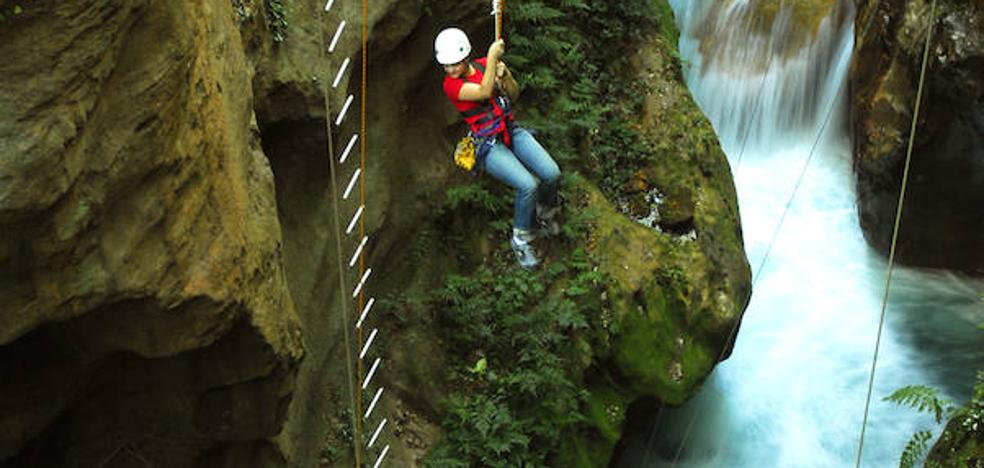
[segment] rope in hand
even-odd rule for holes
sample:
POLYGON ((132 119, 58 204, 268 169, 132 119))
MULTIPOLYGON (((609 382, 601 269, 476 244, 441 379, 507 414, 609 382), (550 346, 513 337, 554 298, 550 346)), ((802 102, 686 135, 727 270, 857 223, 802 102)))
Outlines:
POLYGON ((502 39, 503 35, 503 20, 504 16, 505 0, 492 0, 493 10, 495 17, 495 39, 497 40, 502 39))

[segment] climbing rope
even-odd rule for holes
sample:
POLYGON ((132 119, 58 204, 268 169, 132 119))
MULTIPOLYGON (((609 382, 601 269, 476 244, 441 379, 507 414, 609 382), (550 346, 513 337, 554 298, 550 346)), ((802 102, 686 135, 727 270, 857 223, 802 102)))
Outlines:
MULTIPOLYGON (((840 100, 844 87, 841 86, 826 113, 816 138, 800 172, 796 182, 766 249, 765 253, 753 277, 752 286, 753 292, 762 273, 794 200, 831 118, 836 105, 840 100)), ((689 438, 694 425, 704 407, 697 406, 685 429, 683 438, 675 453, 672 463, 673 467, 677 464, 689 438)), ((867 36, 874 22, 875 12, 880 5, 882 0, 874 0, 875 4, 858 38, 863 41, 867 36)), ((739 325, 741 321, 736 321, 732 326, 725 344, 732 343, 739 325)), ((644 466, 648 463, 651 451, 651 443, 647 445, 644 466)), ((729 346, 724 346, 718 358, 719 363, 722 359, 729 346)), ((751 130, 751 124, 746 130, 744 141, 747 141, 748 134, 751 130)), ((744 142, 741 150, 744 151, 744 142)), ((765 81, 763 76, 763 86, 765 81)), ((657 427, 652 430, 656 431, 657 427)))
POLYGON ((497 40, 502 39, 503 33, 503 23, 505 4, 505 0, 493 0, 493 12, 495 16, 495 39, 497 40))
MULTIPOLYGON (((324 102, 326 131, 330 165, 333 215, 337 258, 340 308, 342 317, 346 355, 347 377, 350 403, 353 409, 352 414, 352 421, 353 427, 358 427, 358 411, 360 407, 356 400, 356 385, 353 379, 353 365, 348 306, 348 301, 344 292, 347 291, 343 262, 341 218, 339 205, 337 197, 338 189, 337 173, 338 169, 335 163, 333 132, 331 120, 331 105, 327 79, 322 75, 318 80, 320 84, 324 102)), ((319 61, 323 75, 328 69, 325 51, 323 19, 319 16, 317 20, 318 27, 319 61)), ((357 467, 360 466, 361 447, 359 443, 355 443, 353 449, 357 467)), ((320 0, 318 0, 316 11, 320 11, 320 0)), ((325 9, 330 9, 330 4, 325 9)))
POLYGON ((904 205, 913 148, 915 140, 917 123, 921 107, 922 96, 927 68, 929 51, 936 20, 936 0, 933 0, 926 35, 919 80, 913 114, 896 213, 895 217, 884 290, 881 305, 880 317, 866 395, 865 406, 857 454, 856 467, 860 467, 866 429, 869 412, 875 374, 880 347, 882 333, 884 325, 891 282, 901 218, 904 205))
MULTIPOLYGON (((383 392, 380 386, 363 414, 364 393, 380 365, 383 358, 376 358, 367 374, 364 374, 364 360, 378 334, 378 329, 373 329, 366 340, 363 325, 374 302, 374 298, 366 299, 366 283, 373 269, 366 267, 365 250, 369 239, 366 233, 366 143, 367 137, 366 116, 368 61, 367 36, 368 14, 367 0, 362 0, 361 25, 362 62, 359 134, 353 134, 336 166, 331 115, 330 96, 326 79, 320 79, 324 100, 331 172, 332 202, 333 207, 342 319, 343 323, 349 391, 352 408, 353 447, 355 467, 363 467, 363 444, 364 421, 368 421, 383 392), (344 164, 355 143, 360 137, 360 162, 342 196, 342 200, 347 200, 357 181, 359 185, 359 204, 343 234, 351 235, 357 223, 359 240, 348 266, 353 269, 357 261, 359 278, 349 299, 345 278, 346 272, 342 264, 344 256, 341 241, 343 236, 338 196, 340 186, 337 181, 338 165, 344 164), (356 349, 360 350, 357 356, 353 358, 350 313, 357 329, 356 349), (350 312, 347 305, 349 300, 355 301, 356 307, 350 312)), ((327 70, 326 63, 323 20, 318 18, 320 56, 323 70, 327 70)), ((354 97, 350 93, 334 122, 336 127, 341 125, 354 97)), ((368 442, 366 449, 371 449, 381 434, 387 421, 384 417, 368 442)), ((347 23, 343 20, 339 24, 327 52, 332 53, 347 23)), ((346 58, 339 69, 332 87, 337 87, 351 59, 346 58)), ((391 448, 387 445, 382 449, 373 466, 378 468, 391 448)), ((329 0, 323 9, 330 12, 335 0, 329 0)))
MULTIPOLYGON (((361 41, 362 49, 361 85, 360 132, 361 137, 360 152, 360 172, 359 179, 360 207, 366 207, 365 177, 366 169, 366 106, 367 72, 368 61, 367 48, 367 0, 362 0, 361 4, 362 8, 361 41)), ((363 406, 363 359, 366 353, 360 353, 357 363, 358 389, 358 406, 360 413, 363 406)), ((364 252, 359 253, 359 273, 362 283, 366 278, 366 270, 364 252)), ((364 417, 359 417, 355 440, 356 446, 361 448, 362 440, 362 424, 364 417)), ((365 239, 365 221, 367 216, 364 212, 359 219, 359 239, 365 239)), ((360 288, 358 295, 358 310, 363 310, 366 302, 364 289, 360 288)), ((358 327, 358 345, 360 350, 364 348, 364 328, 358 327)), ((361 466, 356 458, 356 467, 361 466)))

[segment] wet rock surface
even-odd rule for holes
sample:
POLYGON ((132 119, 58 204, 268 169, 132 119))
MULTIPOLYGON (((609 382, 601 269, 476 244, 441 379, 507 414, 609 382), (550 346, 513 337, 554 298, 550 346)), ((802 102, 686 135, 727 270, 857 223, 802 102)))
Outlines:
MULTIPOLYGON (((980 248, 984 226, 984 111, 984 3, 959 1, 940 0, 929 56, 924 94, 916 131, 910 173, 897 249, 897 260, 913 266, 956 269, 977 276, 984 275, 984 249, 980 248)), ((868 242, 887 255, 890 245, 911 126, 930 9, 930 2, 893 0, 863 5, 858 15, 856 53, 851 75, 852 124, 855 137, 854 163, 861 225, 868 242), (872 22, 867 36, 860 35, 867 23, 872 22)))

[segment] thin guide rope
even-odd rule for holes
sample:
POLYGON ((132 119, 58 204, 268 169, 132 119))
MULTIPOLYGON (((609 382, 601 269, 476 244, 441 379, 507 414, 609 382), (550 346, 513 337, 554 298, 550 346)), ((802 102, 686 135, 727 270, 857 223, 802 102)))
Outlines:
MULTIPOLYGON (((832 116, 834 108, 840 100, 845 87, 841 87, 838 91, 827 112, 817 135, 787 203, 771 238, 764 255, 753 277, 752 286, 753 292, 762 273, 783 225, 785 219, 789 211, 817 149, 832 116)), ((686 427, 683 438, 676 451, 672 464, 673 466, 677 464, 692 431, 695 422, 698 418, 703 408, 699 405, 695 410, 686 427)), ((873 11, 866 22, 859 37, 862 39, 866 37, 873 23, 875 15, 873 11)), ((736 321, 731 330, 725 343, 732 343, 740 321, 736 321)), ((719 363, 728 348, 725 346, 718 358, 719 363)), ((651 451, 651 446, 646 447, 646 459, 648 459, 651 451)), ((881 0, 875 0, 875 10, 880 6, 881 0)), ((746 130, 746 134, 751 131, 751 124, 746 130)))
MULTIPOLYGON (((366 206, 365 182, 366 164, 366 148, 367 144, 366 131, 366 101, 368 56, 367 51, 367 25, 368 21, 367 6, 367 0, 362 0, 362 15, 361 34, 362 56, 360 127, 361 140, 360 147, 360 171, 359 181, 360 203, 362 207, 366 206)), ((359 384, 357 389, 358 393, 358 403, 361 411, 363 400, 362 382, 363 368, 363 359, 360 355, 357 364, 357 373, 359 384)), ((362 418, 358 418, 355 437, 356 445, 362 447, 362 418)), ((363 214, 359 221, 360 238, 365 237, 365 222, 367 215, 363 214)), ((364 288, 358 295, 358 310, 363 310, 365 303, 364 288)), ((365 276, 365 262, 364 253, 359 255, 360 275, 365 276)), ((363 341, 363 330, 360 326, 358 333, 358 341, 361 348, 363 341)))
POLYGON ((884 290, 882 300, 878 330, 868 383, 864 412, 857 454, 856 467, 860 467, 866 429, 869 412, 875 374, 886 314, 897 243, 900 227, 900 222, 904 204, 916 131, 921 105, 930 46, 936 19, 936 0, 933 0, 931 6, 930 19, 927 29, 919 81, 913 115, 896 213, 895 217, 884 290))
MULTIPOLYGON (((333 210, 333 222, 335 233, 339 287, 346 356, 348 391, 350 402, 354 411, 351 412, 353 428, 357 426, 360 409, 355 399, 356 384, 353 380, 352 350, 349 326, 348 298, 345 293, 347 289, 345 279, 345 272, 342 258, 343 254, 341 241, 342 235, 339 204, 337 198, 338 191, 337 170, 335 163, 333 139, 330 116, 331 114, 330 97, 327 85, 328 80, 323 76, 327 61, 325 53, 323 15, 319 14, 318 19, 318 27, 319 55, 322 70, 319 71, 319 79, 325 107, 325 118, 331 177, 331 195, 333 210)), ((353 445, 356 467, 361 466, 361 444, 357 443, 353 445)), ((319 11, 320 3, 315 11, 319 11)))

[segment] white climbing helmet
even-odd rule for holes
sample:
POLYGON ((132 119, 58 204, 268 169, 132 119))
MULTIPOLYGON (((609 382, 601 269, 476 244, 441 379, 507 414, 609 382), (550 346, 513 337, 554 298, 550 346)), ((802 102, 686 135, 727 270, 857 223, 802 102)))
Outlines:
POLYGON ((457 63, 467 58, 471 51, 471 44, 465 32, 457 28, 447 28, 440 32, 435 40, 435 48, 436 60, 443 65, 448 65, 457 63))

